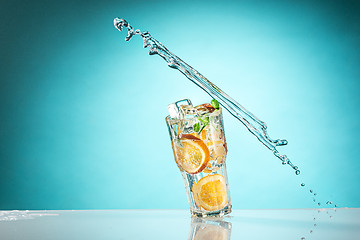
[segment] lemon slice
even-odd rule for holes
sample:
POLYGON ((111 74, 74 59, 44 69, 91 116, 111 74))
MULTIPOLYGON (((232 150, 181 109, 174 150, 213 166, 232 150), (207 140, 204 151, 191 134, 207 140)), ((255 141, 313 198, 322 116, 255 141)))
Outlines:
POLYGON ((175 160, 178 166, 182 169, 188 173, 193 174, 201 172, 206 166, 210 159, 210 154, 209 150, 204 142, 200 139, 192 135, 188 134, 182 134, 178 142, 172 143, 174 152, 175 160))
POLYGON ((228 202, 228 198, 226 188, 226 184, 225 179, 222 175, 218 174, 209 175, 200 179, 193 187, 193 195, 195 202, 197 206, 204 209, 204 210, 211 211, 219 210, 225 207, 228 202))

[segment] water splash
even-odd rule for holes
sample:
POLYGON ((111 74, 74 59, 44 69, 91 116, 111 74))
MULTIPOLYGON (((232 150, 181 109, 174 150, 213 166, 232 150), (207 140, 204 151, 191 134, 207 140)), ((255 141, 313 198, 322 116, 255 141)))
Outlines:
POLYGON ((125 26, 128 33, 124 40, 128 41, 135 35, 140 35, 144 42, 143 47, 145 48, 149 47, 149 54, 153 55, 157 54, 167 62, 169 67, 179 70, 182 73, 189 79, 211 96, 211 97, 215 99, 236 118, 243 123, 250 132, 257 137, 258 140, 270 150, 272 151, 275 156, 281 160, 282 164, 291 166, 295 172, 296 176, 300 174, 298 167, 294 165, 286 155, 280 154, 276 147, 286 145, 288 142, 284 139, 280 139, 274 140, 269 137, 267 130, 267 125, 225 93, 196 70, 167 49, 164 45, 154 38, 147 32, 142 32, 138 29, 134 30, 132 26, 125 20, 120 18, 114 18, 114 26, 121 32, 125 26))

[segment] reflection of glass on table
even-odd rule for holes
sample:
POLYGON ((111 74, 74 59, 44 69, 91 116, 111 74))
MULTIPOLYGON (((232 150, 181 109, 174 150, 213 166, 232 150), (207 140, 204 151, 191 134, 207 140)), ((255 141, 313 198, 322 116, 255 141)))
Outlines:
POLYGON ((191 223, 191 228, 190 228, 188 240, 230 240, 231 236, 231 232, 232 224, 229 222, 224 221, 220 218, 201 218, 193 217, 191 223))

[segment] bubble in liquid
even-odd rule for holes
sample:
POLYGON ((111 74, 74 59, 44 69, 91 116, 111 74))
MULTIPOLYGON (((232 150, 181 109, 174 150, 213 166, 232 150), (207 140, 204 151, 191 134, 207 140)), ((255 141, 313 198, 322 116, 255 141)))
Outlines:
POLYGON ((316 194, 318 193, 314 193, 314 196, 318 195, 316 194))
POLYGON ((305 237, 302 237, 301 240, 305 240, 305 237))
POLYGON ((310 193, 313 193, 313 191, 314 190, 310 189, 310 193))
POLYGON ((316 224, 312 225, 315 227, 318 225, 316 224))
POLYGON ((310 235, 313 231, 314 230, 310 230, 310 235))
POLYGON ((336 207, 337 207, 336 203, 335 206, 336 207))
POLYGON ((306 185, 303 183, 301 183, 301 186, 304 187, 306 185))
POLYGON ((299 175, 300 173, 299 169, 298 171, 297 169, 295 172, 296 175, 299 175))
POLYGON ((322 203, 318 202, 318 206, 322 205, 320 204, 322 203))

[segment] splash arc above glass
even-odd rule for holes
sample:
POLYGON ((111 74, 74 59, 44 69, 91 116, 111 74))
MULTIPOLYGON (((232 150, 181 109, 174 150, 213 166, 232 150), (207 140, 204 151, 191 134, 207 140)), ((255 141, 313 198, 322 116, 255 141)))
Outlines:
POLYGON ((138 29, 134 30, 132 26, 125 20, 121 18, 114 18, 114 27, 120 31, 122 31, 125 26, 128 32, 124 40, 128 41, 135 35, 140 35, 144 42, 143 47, 145 48, 149 47, 149 55, 158 55, 164 59, 168 64, 169 67, 179 70, 182 73, 190 80, 219 102, 227 111, 244 124, 247 129, 265 146, 272 151, 275 156, 281 160, 282 164, 287 164, 292 167, 296 175, 300 174, 298 167, 294 165, 286 155, 280 154, 276 147, 285 145, 289 142, 284 139, 273 140, 268 134, 267 129, 267 125, 229 96, 195 69, 189 65, 167 49, 163 44, 151 36, 149 32, 143 32, 138 29))

